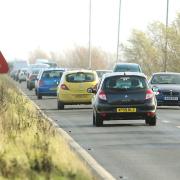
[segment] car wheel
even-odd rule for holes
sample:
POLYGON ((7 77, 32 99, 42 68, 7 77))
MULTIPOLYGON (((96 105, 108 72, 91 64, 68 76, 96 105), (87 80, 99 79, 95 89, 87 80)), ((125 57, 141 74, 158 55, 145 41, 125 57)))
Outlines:
POLYGON ((39 93, 37 93, 37 97, 38 99, 42 99, 42 95, 39 93))
POLYGON ((19 80, 19 83, 21 83, 21 80, 19 80))
POLYGON ((58 101, 57 102, 57 106, 58 110, 63 110, 64 108, 64 104, 62 102, 58 101))
POLYGON ((156 121, 157 117, 155 116, 153 117, 147 117, 145 120, 147 125, 148 124, 151 126, 156 126, 156 121))
POLYGON ((29 88, 29 90, 32 90, 33 89, 30 85, 29 88))
POLYGON ((98 113, 95 113, 95 126, 98 127, 103 126, 103 120, 98 113))
POLYGON ((35 94, 37 97, 37 90, 35 88, 35 94))
POLYGON ((149 118, 148 116, 145 120, 146 125, 149 125, 149 118))
POLYGON ((95 127, 95 116, 93 112, 93 124, 95 127))

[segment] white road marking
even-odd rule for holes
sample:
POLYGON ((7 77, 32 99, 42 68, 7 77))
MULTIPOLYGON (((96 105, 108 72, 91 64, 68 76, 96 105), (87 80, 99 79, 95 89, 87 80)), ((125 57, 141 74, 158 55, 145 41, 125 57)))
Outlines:
POLYGON ((161 121, 164 123, 170 123, 170 121, 164 120, 161 121))
POLYGON ((175 126, 178 128, 180 128, 180 126, 175 126))

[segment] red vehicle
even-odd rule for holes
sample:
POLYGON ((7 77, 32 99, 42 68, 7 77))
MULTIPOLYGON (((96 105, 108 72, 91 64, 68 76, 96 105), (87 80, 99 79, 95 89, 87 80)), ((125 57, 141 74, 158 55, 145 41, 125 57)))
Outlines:
POLYGON ((0 50, 0 73, 6 73, 10 70, 9 69, 8 65, 2 53, 1 52, 0 50))

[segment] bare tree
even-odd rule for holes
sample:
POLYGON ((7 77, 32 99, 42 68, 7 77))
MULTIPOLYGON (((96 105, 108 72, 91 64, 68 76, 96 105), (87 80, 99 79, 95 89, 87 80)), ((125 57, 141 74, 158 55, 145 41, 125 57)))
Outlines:
POLYGON ((29 54, 29 63, 35 63, 36 59, 50 59, 50 58, 47 52, 46 52, 38 47, 38 48, 33 51, 32 50, 29 54))

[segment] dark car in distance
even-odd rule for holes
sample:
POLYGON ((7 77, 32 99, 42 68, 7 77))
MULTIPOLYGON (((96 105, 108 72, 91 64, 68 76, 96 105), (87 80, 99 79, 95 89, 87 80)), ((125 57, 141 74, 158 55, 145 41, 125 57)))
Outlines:
POLYGON ((158 106, 180 106, 180 73, 170 72, 159 72, 153 74, 149 81, 149 83, 151 87, 154 91, 156 95, 157 103, 158 106))
POLYGON ((114 65, 113 72, 142 72, 142 70, 139 64, 135 63, 117 63, 114 65))
POLYGON ((144 119, 146 124, 152 126, 156 126, 156 110, 157 104, 154 92, 152 90, 148 85, 146 77, 143 73, 129 72, 122 73, 113 73, 104 75, 99 86, 97 90, 95 89, 88 89, 88 92, 93 92, 96 94, 92 100, 93 114, 93 125, 98 126, 102 126, 105 120, 131 120, 144 119))
POLYGON ((105 69, 107 70, 101 70, 103 69, 99 70, 100 69, 96 70, 97 76, 98 74, 99 79, 101 79, 103 75, 107 73, 111 73, 112 71, 113 70, 109 70, 105 69))
POLYGON ((37 77, 39 72, 40 72, 41 68, 34 68, 30 70, 27 75, 26 80, 27 85, 27 89, 32 90, 34 87, 35 89, 35 81, 37 77))

